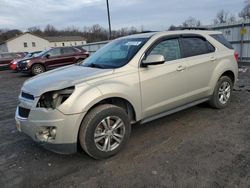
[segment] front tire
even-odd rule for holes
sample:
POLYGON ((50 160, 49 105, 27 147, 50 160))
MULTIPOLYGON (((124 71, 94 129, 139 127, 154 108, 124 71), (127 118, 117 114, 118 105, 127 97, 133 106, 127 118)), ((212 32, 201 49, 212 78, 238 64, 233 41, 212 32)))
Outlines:
POLYGON ((32 66, 31 70, 31 74, 34 75, 34 76, 42 73, 45 72, 45 67, 43 65, 39 64, 36 64, 32 66))
POLYGON ((131 129, 130 122, 128 116, 125 111, 121 108, 114 105, 109 104, 105 104, 96 107, 91 110, 86 116, 82 122, 79 132, 79 138, 80 144, 84 151, 94 158, 97 159, 102 159, 110 157, 114 155, 120 151, 124 147, 128 140, 130 135, 131 129))
POLYGON ((214 92, 209 102, 212 107, 214 108, 221 109, 226 107, 231 99, 231 97, 233 89, 233 84, 231 79, 227 76, 222 76, 218 81, 214 90, 214 92))

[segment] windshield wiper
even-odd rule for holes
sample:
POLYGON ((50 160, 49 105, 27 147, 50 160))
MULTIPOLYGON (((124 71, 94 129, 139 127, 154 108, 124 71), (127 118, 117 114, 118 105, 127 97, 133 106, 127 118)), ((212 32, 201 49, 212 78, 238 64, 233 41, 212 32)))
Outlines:
POLYGON ((98 64, 92 63, 87 66, 94 68, 98 68, 103 69, 104 67, 98 64))

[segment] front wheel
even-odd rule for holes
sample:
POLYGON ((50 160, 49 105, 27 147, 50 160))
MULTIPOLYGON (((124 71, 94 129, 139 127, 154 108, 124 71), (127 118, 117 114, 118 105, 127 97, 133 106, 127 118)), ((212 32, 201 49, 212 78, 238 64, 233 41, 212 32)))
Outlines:
POLYGON ((130 136, 131 128, 130 122, 128 116, 125 111, 121 108, 110 104, 101 105, 96 107, 89 112, 84 119, 81 125, 79 132, 79 138, 80 144, 84 151, 94 158, 99 159, 107 158, 117 153, 124 147, 130 136))
POLYGON ((222 76, 218 81, 214 90, 214 92, 210 100, 210 105, 215 108, 219 109, 224 108, 227 106, 229 101, 230 101, 232 93, 233 88, 233 84, 231 79, 230 78, 226 76, 222 76))
POLYGON ((39 64, 36 64, 32 66, 31 71, 32 75, 37 75, 42 73, 45 72, 45 69, 43 65, 39 64))

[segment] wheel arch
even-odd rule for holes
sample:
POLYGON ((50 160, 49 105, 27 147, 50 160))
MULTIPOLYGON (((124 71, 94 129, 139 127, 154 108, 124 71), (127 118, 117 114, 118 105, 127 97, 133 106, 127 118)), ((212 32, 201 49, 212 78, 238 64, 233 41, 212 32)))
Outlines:
POLYGON ((223 74, 222 73, 220 77, 225 76, 229 77, 232 81, 232 83, 235 83, 235 76, 233 72, 234 71, 229 70, 225 71, 223 74))
POLYGON ((131 102, 126 99, 122 97, 109 97, 105 98, 99 99, 99 101, 89 107, 87 113, 94 108, 99 105, 104 104, 112 104, 117 106, 120 107, 125 110, 131 122, 135 122, 137 118, 136 112, 131 102))
POLYGON ((43 63, 39 62, 35 62, 37 63, 33 63, 30 67, 31 71, 32 69, 35 65, 39 65, 43 66, 46 71, 48 69, 46 67, 43 63))

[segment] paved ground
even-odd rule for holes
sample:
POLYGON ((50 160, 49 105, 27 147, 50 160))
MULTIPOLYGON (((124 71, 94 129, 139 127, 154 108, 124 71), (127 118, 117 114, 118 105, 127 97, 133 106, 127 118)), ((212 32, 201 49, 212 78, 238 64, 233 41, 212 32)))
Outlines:
POLYGON ((99 187, 220 187, 250 187, 250 69, 241 69, 239 83, 235 89, 232 100, 228 108, 221 110, 214 110, 205 105, 200 105, 144 125, 135 125, 132 130, 131 138, 126 148, 117 155, 108 160, 98 161, 94 160, 82 152, 72 155, 59 155, 45 150, 21 133, 16 131, 14 117, 14 113, 21 84, 29 77, 7 71, 0 71, 0 187, 99 187))

